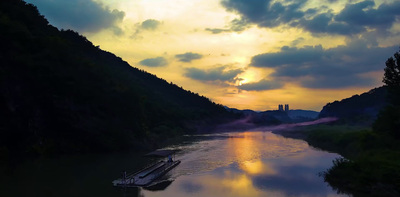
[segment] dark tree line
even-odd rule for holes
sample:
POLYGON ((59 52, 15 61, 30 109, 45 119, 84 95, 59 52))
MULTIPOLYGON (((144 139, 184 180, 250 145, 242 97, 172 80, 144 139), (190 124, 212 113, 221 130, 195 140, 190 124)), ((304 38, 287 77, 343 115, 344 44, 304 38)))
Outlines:
POLYGON ((373 126, 375 131, 382 134, 386 134, 396 139, 400 139, 400 52, 396 52, 393 57, 388 58, 384 72, 383 82, 384 82, 388 89, 388 96, 390 104, 385 108, 380 113, 377 120, 373 126))
POLYGON ((327 148, 332 151, 337 151, 346 158, 337 159, 332 167, 324 172, 324 178, 333 188, 339 192, 350 193, 354 196, 391 196, 396 197, 400 195, 400 110, 400 104, 399 100, 400 92, 400 74, 399 70, 400 56, 400 52, 396 52, 393 57, 387 59, 383 80, 387 93, 388 101, 386 106, 379 112, 378 117, 373 124, 372 129, 349 131, 345 129, 337 130, 333 132, 316 132, 311 135, 311 144, 315 144, 319 147, 327 148))
POLYGON ((21 0, 1 0, 0 5, 0 145, 0 156, 22 153, 35 154, 104 151, 122 150, 136 148, 153 148, 171 137, 194 132, 198 124, 210 125, 231 116, 222 106, 212 102, 207 98, 186 90, 146 72, 133 67, 118 57, 95 46, 83 36, 71 30, 60 30, 50 25, 46 19, 40 15, 36 7, 21 0))
POLYGON ((394 55, 394 59, 393 57, 388 58, 388 59, 386 62, 386 68, 383 70, 385 71, 384 74, 383 82, 388 86, 392 88, 396 87, 400 87, 400 52, 396 52, 394 55))

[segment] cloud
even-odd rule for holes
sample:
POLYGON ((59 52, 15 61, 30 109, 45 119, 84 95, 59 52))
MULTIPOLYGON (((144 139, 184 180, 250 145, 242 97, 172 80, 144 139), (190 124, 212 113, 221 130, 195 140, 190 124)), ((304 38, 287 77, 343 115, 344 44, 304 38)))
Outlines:
POLYGON ((298 10, 308 1, 304 0, 288 0, 284 2, 288 3, 284 5, 280 2, 276 2, 272 0, 249 1, 247 0, 223 0, 222 5, 229 11, 236 12, 242 16, 242 21, 244 21, 256 24, 261 27, 275 27, 281 25, 282 23, 286 23, 290 22, 294 19, 300 18, 304 16, 304 12, 298 10))
POLYGON ((163 57, 157 57, 155 58, 151 58, 145 59, 139 62, 140 65, 151 67, 160 67, 168 65, 168 64, 167 60, 163 57))
POLYGON ((380 32, 385 32, 392 27, 400 15, 398 11, 400 8, 400 2, 394 2, 390 4, 383 3, 375 10, 375 1, 367 0, 352 4, 348 4, 336 15, 329 13, 324 13, 314 16, 314 18, 307 20, 301 19, 298 25, 313 33, 327 33, 334 34, 349 35, 366 32, 368 29, 380 32))
POLYGON ((207 28, 204 30, 211 32, 213 34, 217 34, 227 32, 231 32, 231 30, 229 29, 213 28, 207 28))
POLYGON ((351 87, 366 87, 375 85, 375 83, 374 79, 369 78, 350 74, 351 75, 338 75, 334 76, 330 75, 324 76, 315 76, 311 79, 305 79, 301 81, 301 84, 305 87, 309 88, 322 89, 333 89, 351 87))
POLYGON ((298 37, 300 38, 297 38, 291 42, 291 46, 295 46, 304 41, 305 39, 302 37, 298 37))
POLYGON ((353 26, 364 26, 381 29, 386 29, 391 27, 393 23, 395 23, 397 18, 400 16, 400 3, 399 1, 388 4, 382 4, 376 9, 372 8, 375 6, 375 2, 370 0, 366 0, 358 3, 352 4, 347 4, 343 10, 339 14, 335 16, 335 21, 343 22, 353 26))
POLYGON ((144 37, 140 36, 140 34, 144 31, 154 31, 163 23, 159 21, 154 19, 148 19, 140 23, 135 24, 135 29, 136 29, 135 33, 132 34, 131 38, 136 39, 140 39, 144 37))
POLYGON ((205 30, 210 32, 213 34, 217 34, 227 32, 237 32, 239 33, 245 30, 249 27, 252 26, 244 19, 235 19, 231 21, 228 28, 206 28, 205 30))
POLYGON ((279 81, 275 80, 270 80, 264 79, 260 81, 259 82, 242 84, 243 85, 237 87, 242 90, 253 91, 258 91, 267 90, 278 89, 283 87, 283 83, 279 81))
MULTIPOLYGON (((269 174, 261 174, 255 175, 250 177, 255 188, 262 190, 271 191, 282 191, 282 196, 329 196, 329 188, 325 187, 325 183, 316 178, 310 178, 308 174, 316 174, 321 167, 318 165, 310 167, 302 165, 297 165, 295 166, 288 166, 278 167, 277 170, 279 170, 279 175, 269 174)), ((305 158, 308 159, 314 159, 312 158, 305 158)))
POLYGON ((235 19, 230 22, 230 30, 236 32, 241 32, 243 31, 251 25, 244 19, 235 19))
POLYGON ((309 0, 288 0, 284 1, 262 0, 258 1, 236 0, 223 0, 222 5, 229 11, 239 14, 242 22, 258 25, 260 27, 271 28, 284 25, 301 28, 315 34, 333 34, 346 35, 350 36, 355 34, 364 33, 371 30, 381 32, 385 32, 391 28, 399 19, 400 15, 400 1, 382 3, 379 7, 375 8, 375 2, 371 0, 366 0, 354 3, 350 2, 338 13, 332 13, 334 12, 326 7, 337 2, 331 0, 321 3, 321 7, 306 9, 309 0), (323 5, 324 3, 329 5, 323 5))
POLYGON ((71 0, 65 1, 43 0, 27 0, 27 2, 32 3, 37 6, 39 10, 49 21, 52 24, 59 28, 66 29, 72 29, 79 32, 96 32, 100 31, 104 29, 111 29, 117 34, 121 34, 122 30, 118 28, 116 24, 122 21, 125 15, 124 11, 115 10, 117 9, 111 10, 107 7, 104 7, 101 3, 90 0, 71 0))
POLYGON ((302 63, 302 64, 314 61, 320 59, 323 51, 322 46, 318 45, 319 46, 306 46, 303 48, 299 49, 295 47, 291 48, 292 47, 286 46, 282 47, 280 52, 274 53, 268 53, 257 55, 252 58, 251 65, 257 67, 276 67, 284 65, 293 64, 297 64, 302 63))
POLYGON ((201 59, 203 57, 202 55, 197 53, 188 52, 183 54, 178 54, 174 56, 179 60, 177 61, 184 62, 190 62, 197 59, 201 59))
POLYGON ((301 27, 312 33, 317 34, 330 34, 347 35, 351 35, 359 33, 366 31, 366 28, 362 26, 351 26, 350 24, 333 21, 334 15, 329 13, 322 13, 324 14, 319 14, 308 20, 306 19, 300 19, 299 22, 294 22, 290 25, 294 26, 301 27))
POLYGON ((149 30, 153 30, 157 29, 157 28, 161 23, 161 22, 154 19, 150 19, 143 21, 141 24, 141 28, 144 29, 149 30))
POLYGON ((226 69, 229 67, 225 66, 221 66, 212 69, 204 70, 192 67, 193 68, 186 68, 185 71, 185 76, 196 80, 210 82, 216 81, 227 82, 232 82, 236 79, 238 74, 242 73, 244 71, 241 69, 236 69, 230 70, 226 69))
POLYGON ((260 54, 253 57, 250 66, 272 68, 276 71, 271 76, 276 80, 287 79, 299 82, 302 86, 310 88, 340 88, 354 86, 369 86, 375 83, 375 78, 368 78, 363 75, 369 72, 382 71, 384 67, 384 63, 391 53, 396 50, 397 46, 385 47, 371 46, 367 40, 358 39, 358 40, 349 41, 348 45, 344 46, 342 45, 335 48, 327 49, 323 49, 321 45, 313 46, 306 46, 302 48, 283 46, 280 52, 260 54))

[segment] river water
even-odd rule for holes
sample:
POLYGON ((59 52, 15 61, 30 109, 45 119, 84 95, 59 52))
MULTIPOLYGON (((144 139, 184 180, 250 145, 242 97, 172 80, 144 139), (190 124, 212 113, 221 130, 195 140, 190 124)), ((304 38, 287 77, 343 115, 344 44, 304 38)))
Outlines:
POLYGON ((0 196, 121 196, 142 196, 146 197, 185 196, 195 197, 214 196, 222 197, 227 196, 300 196, 304 197, 325 196, 340 196, 328 186, 318 174, 332 166, 332 160, 341 156, 323 151, 310 147, 305 141, 286 138, 269 132, 257 131, 249 132, 234 132, 191 137, 189 142, 171 146, 166 148, 182 150, 175 155, 175 159, 181 160, 181 164, 166 174, 160 181, 159 187, 147 189, 143 188, 114 188, 110 182, 120 177, 122 171, 135 171, 152 161, 148 158, 142 157, 142 153, 132 153, 97 155, 64 156, 59 158, 41 159, 13 164, 1 164, 0 191, 0 196))

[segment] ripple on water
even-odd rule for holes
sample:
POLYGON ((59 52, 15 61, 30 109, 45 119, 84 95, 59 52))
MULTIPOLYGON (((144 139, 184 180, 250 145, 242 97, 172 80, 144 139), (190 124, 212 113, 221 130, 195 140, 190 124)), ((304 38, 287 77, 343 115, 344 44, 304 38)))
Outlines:
POLYGON ((330 167, 334 158, 339 157, 338 155, 313 149, 305 142, 301 140, 290 139, 267 132, 240 132, 205 135, 199 141, 175 147, 182 150, 175 157, 183 162, 169 173, 176 180, 163 191, 154 192, 141 190, 141 194, 146 196, 248 196, 340 196, 324 183, 318 173, 330 167))

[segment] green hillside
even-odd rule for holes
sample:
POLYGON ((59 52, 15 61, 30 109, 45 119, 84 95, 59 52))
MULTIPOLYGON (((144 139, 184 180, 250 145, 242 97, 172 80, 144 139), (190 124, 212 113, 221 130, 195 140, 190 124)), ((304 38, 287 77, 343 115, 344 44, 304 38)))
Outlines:
POLYGON ((106 151, 156 146, 167 138, 194 131, 198 124, 209 125, 231 116, 222 106, 214 103, 208 99, 186 90, 146 72, 133 67, 118 57, 95 46, 84 37, 71 30, 59 30, 48 23, 46 19, 40 15, 36 7, 19 0, 1 0, 0 5, 0 127, 0 155, 8 155, 18 153, 60 153, 106 151))

